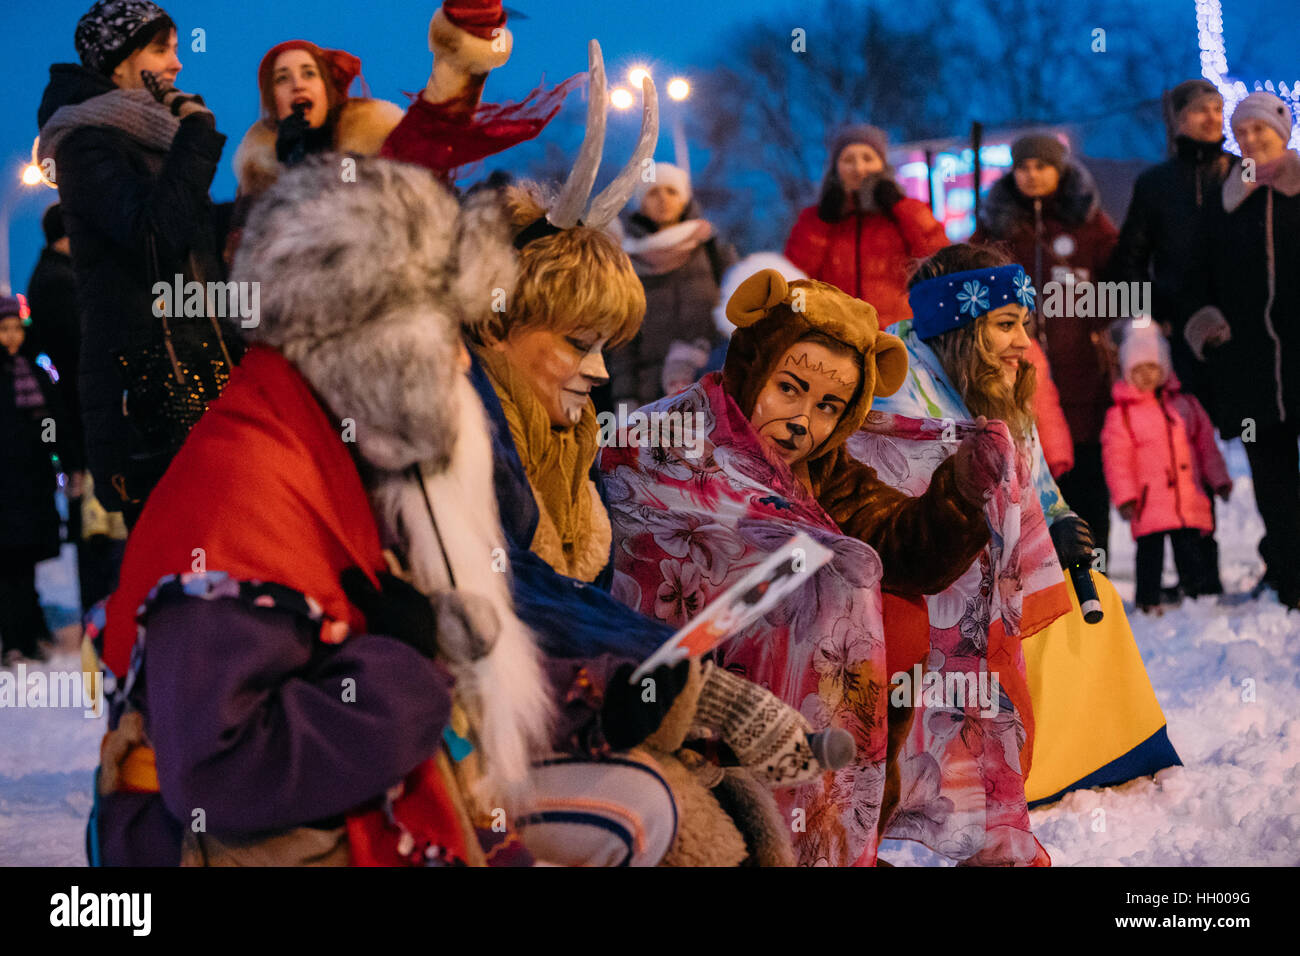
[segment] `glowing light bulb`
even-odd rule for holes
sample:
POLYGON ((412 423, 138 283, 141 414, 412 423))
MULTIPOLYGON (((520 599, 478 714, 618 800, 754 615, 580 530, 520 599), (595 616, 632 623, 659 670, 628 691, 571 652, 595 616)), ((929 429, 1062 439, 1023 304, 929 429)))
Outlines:
POLYGON ((668 84, 667 91, 670 98, 676 101, 681 101, 686 99, 690 95, 691 89, 690 83, 686 80, 682 78, 674 78, 668 84))
POLYGON ((28 164, 23 169, 21 176, 21 180, 25 185, 30 186, 36 185, 42 181, 42 177, 40 168, 34 164, 28 164))
POLYGON ((630 108, 634 102, 634 97, 630 91, 622 87, 616 87, 610 93, 610 99, 611 105, 620 110, 624 110, 630 108))
POLYGON ((649 70, 644 67, 638 66, 629 70, 628 77, 629 83, 636 89, 641 90, 643 79, 650 76, 649 70))

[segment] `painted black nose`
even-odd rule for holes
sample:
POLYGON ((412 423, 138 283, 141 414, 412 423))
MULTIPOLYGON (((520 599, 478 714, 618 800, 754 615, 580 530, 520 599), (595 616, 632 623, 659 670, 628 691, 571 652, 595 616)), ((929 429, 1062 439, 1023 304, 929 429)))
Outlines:
POLYGON ((787 427, 789 432, 792 437, 801 437, 807 434, 807 430, 805 426, 794 423, 787 423, 787 427))

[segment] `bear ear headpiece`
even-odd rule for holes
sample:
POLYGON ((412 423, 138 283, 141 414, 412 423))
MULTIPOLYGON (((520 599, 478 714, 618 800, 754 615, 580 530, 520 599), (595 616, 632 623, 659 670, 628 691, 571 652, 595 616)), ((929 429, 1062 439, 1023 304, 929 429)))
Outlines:
POLYGON ((726 305, 726 315, 733 324, 742 329, 752 326, 768 315, 776 306, 790 303, 794 291, 804 292, 802 308, 795 314, 810 328, 822 332, 843 343, 865 357, 870 357, 875 368, 873 395, 886 396, 894 394, 903 384, 908 366, 906 346, 897 336, 879 331, 877 312, 874 307, 824 283, 802 280, 792 287, 780 272, 774 269, 764 269, 747 278, 734 292, 726 305))
POLYGON ((786 279, 778 270, 769 268, 759 271, 742 282, 737 288, 726 305, 726 317, 738 328, 748 327, 763 318, 776 306, 788 298, 789 286, 786 279))

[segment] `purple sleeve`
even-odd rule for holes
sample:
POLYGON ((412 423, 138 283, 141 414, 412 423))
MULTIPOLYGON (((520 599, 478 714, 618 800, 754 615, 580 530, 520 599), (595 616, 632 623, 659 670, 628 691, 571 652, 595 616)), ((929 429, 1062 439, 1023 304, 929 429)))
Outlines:
POLYGON ((196 809, 204 810, 207 827, 216 832, 244 833, 285 828, 336 816, 384 792, 437 750, 450 710, 451 680, 447 672, 402 642, 380 635, 355 635, 333 649, 319 644, 308 621, 286 610, 251 608, 235 600, 187 597, 158 604, 147 616, 145 687, 148 732, 156 753, 161 792, 168 809, 188 827, 196 809))

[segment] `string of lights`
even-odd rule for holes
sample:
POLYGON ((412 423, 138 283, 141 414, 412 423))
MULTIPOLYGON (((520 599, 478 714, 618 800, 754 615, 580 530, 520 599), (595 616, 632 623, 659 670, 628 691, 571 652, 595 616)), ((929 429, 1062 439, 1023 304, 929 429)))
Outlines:
MULTIPOLYGON (((1230 75, 1225 46, 1221 3, 1217 0, 1196 0, 1197 29, 1202 75, 1217 87, 1224 100, 1224 108, 1226 147, 1233 152, 1240 152, 1229 124, 1230 117, 1237 104, 1251 92, 1243 81, 1230 75)), ((1263 90, 1272 93, 1287 101, 1293 115, 1300 113, 1300 80, 1294 81, 1290 87, 1283 81, 1275 86, 1272 80, 1256 81, 1252 84, 1255 91, 1263 90)), ((1289 147, 1295 149, 1300 148, 1300 125, 1293 129, 1289 147)))

